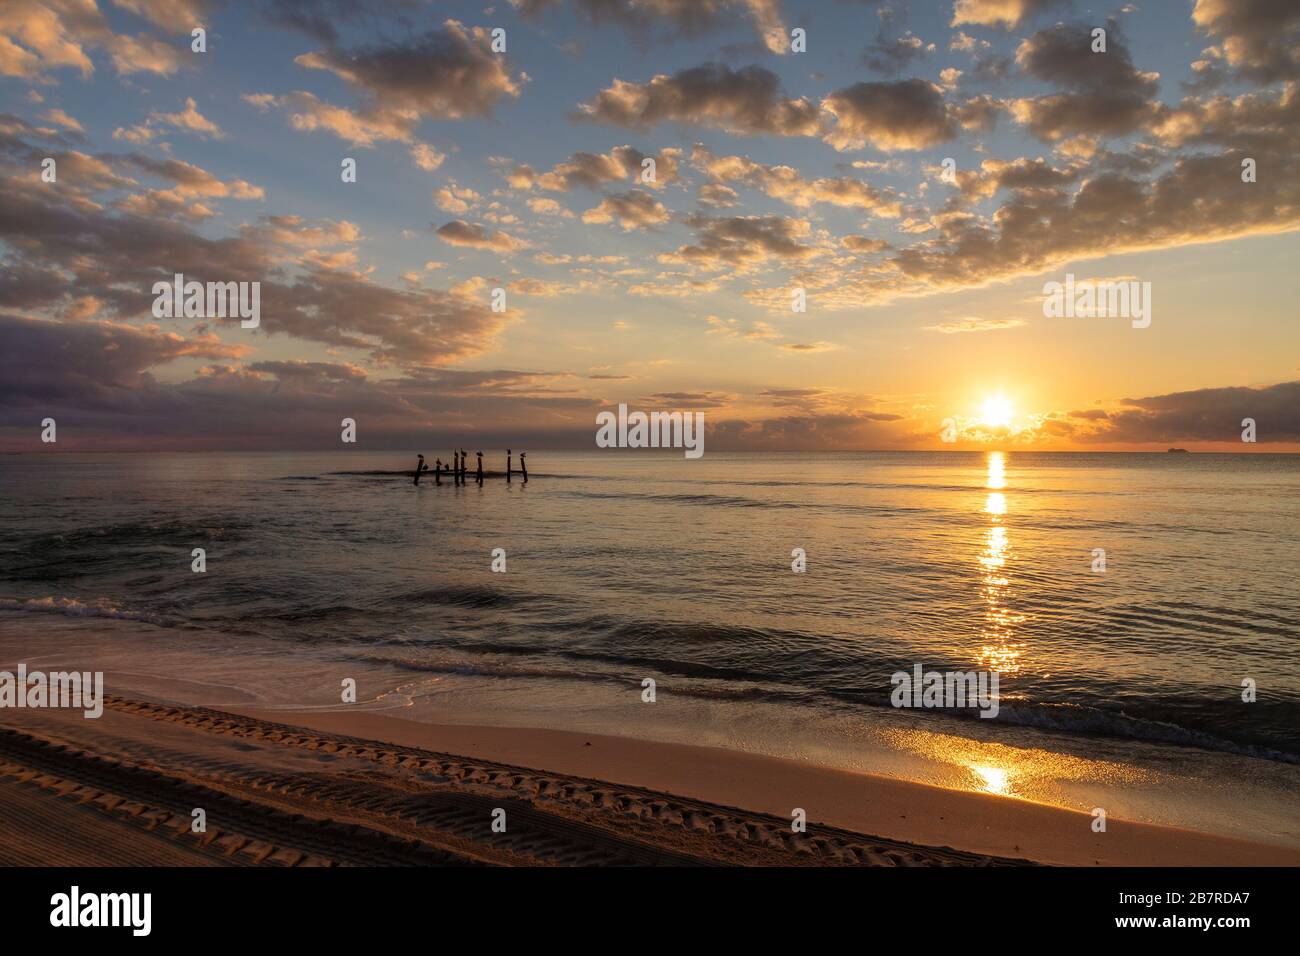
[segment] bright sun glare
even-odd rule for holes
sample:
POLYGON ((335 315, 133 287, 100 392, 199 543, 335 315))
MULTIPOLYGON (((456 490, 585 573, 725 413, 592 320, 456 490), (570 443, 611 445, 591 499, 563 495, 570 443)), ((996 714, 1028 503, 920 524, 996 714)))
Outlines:
POLYGON ((1012 403, 1007 399, 999 394, 985 399, 981 408, 981 420, 984 425, 991 427, 1005 427, 1010 425, 1013 413, 1012 403))

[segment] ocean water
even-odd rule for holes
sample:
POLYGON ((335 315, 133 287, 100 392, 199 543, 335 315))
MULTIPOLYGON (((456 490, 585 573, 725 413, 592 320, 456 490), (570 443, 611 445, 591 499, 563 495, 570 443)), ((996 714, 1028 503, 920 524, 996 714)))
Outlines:
POLYGON ((321 454, 0 455, 0 623, 6 656, 106 661, 122 680, 187 681, 272 707, 337 706, 340 677, 355 677, 365 706, 400 708, 416 719, 558 727, 718 744, 1086 808, 1102 787, 1134 816, 1293 839, 1300 750, 1300 456, 1022 453, 709 454, 694 462, 675 452, 532 452, 529 484, 488 478, 483 488, 411 483, 412 455, 355 451, 321 454), (891 673, 927 669, 1000 672, 999 716, 891 708, 891 673), (206 549, 207 572, 191 571, 192 548, 206 549), (1251 779, 1253 810, 1242 811, 1242 776, 1251 779), (656 704, 642 702, 644 679, 656 681, 656 704), (807 571, 792 572, 793 549, 806 552, 807 571), (491 571, 495 548, 505 549, 506 572, 491 571), (1258 701, 1242 702, 1245 679, 1257 683, 1258 701), (1094 573, 1094 549, 1105 549, 1106 572, 1094 573))

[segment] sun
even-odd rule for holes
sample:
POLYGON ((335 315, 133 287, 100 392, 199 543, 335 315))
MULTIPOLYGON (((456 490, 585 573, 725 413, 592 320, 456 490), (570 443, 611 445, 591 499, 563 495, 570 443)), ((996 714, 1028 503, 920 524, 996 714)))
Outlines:
POLYGON ((994 395, 986 398, 981 407, 980 417, 981 423, 989 427, 1009 427, 1014 413, 1012 403, 1002 395, 994 395))

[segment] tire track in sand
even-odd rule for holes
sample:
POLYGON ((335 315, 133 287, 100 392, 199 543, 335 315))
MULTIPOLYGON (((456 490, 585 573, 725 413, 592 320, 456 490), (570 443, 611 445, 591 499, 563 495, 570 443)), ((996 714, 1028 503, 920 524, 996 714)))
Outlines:
POLYGON ((368 761, 391 777, 402 772, 415 793, 376 792, 376 781, 363 782, 360 793, 350 791, 338 777, 304 780, 302 775, 254 775, 247 786, 403 821, 415 834, 432 830, 469 839, 477 846, 520 852, 526 862, 570 864, 689 864, 963 866, 1027 865, 1031 861, 988 856, 944 847, 921 846, 811 823, 807 834, 795 834, 783 818, 627 786, 312 730, 206 708, 161 704, 106 695, 105 706, 124 714, 182 725, 207 734, 227 735, 368 761), (492 835, 486 826, 491 807, 506 807, 512 833, 492 835))

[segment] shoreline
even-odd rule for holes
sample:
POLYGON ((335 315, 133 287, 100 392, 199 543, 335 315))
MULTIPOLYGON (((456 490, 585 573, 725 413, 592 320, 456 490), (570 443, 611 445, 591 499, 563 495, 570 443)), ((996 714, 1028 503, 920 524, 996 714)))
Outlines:
POLYGON ((1011 798, 947 790, 916 783, 720 749, 560 731, 419 723, 382 714, 208 708, 110 696, 101 719, 87 720, 66 710, 0 711, 0 865, 468 865, 1017 866, 1297 866, 1300 850, 1112 818, 1105 833, 1093 833, 1089 815, 1011 798), (194 807, 204 808, 207 830, 196 834, 189 825, 194 807), (790 826, 795 807, 806 813, 806 832, 790 826), (497 813, 509 821, 509 831, 492 828, 497 813))
MULTIPOLYGON (((178 657, 157 641, 158 629, 124 621, 119 627, 143 641, 124 655, 121 641, 109 660, 105 646, 86 656, 107 671, 114 694, 101 719, 88 721, 68 711, 0 709, 0 728, 56 740, 85 756, 74 763, 78 774, 97 759, 133 761, 153 772, 160 768, 182 782, 205 787, 281 765, 279 738, 311 733, 324 738, 306 747, 315 755, 303 772, 343 780, 345 768, 321 763, 318 756, 336 752, 350 739, 370 742, 361 751, 411 749, 459 764, 492 764, 492 775, 515 781, 494 791, 504 799, 538 807, 535 780, 566 778, 576 794, 626 788, 633 804, 661 807, 693 801, 749 821, 769 832, 788 834, 794 808, 805 810, 810 836, 831 827, 872 844, 893 841, 921 859, 946 847, 988 860, 1079 866, 1300 865, 1300 848, 1285 824, 1270 831, 1217 830, 1127 814, 1123 800, 1140 781, 1129 768, 1055 752, 988 745, 947 758, 958 768, 998 763, 1000 753, 1013 764, 1039 760, 1062 778, 1073 778, 1087 802, 1065 805, 1038 800, 1030 793, 981 792, 900 774, 889 762, 866 751, 853 764, 835 763, 823 746, 784 752, 743 750, 712 735, 691 739, 645 736, 610 723, 605 734, 574 725, 566 729, 516 723, 519 714, 483 710, 453 722, 412 704, 380 710, 354 705, 304 703, 275 707, 266 688, 220 683, 206 666, 203 680, 163 675, 195 672, 195 661, 210 661, 209 650, 187 641, 178 657), (1108 807, 1107 833, 1094 833, 1088 807, 1108 807), (250 727, 227 733, 219 725, 243 715, 250 727), (230 735, 258 742, 259 753, 249 754, 230 735), (1115 781, 1097 776, 1109 767, 1122 775, 1115 781), (156 734, 179 734, 171 748, 156 734), (223 715, 219 721, 193 717, 200 712, 223 715)), ((51 666, 70 654, 87 655, 78 638, 103 638, 106 624, 98 620, 54 623, 21 632, 24 658, 51 666)), ((338 665, 325 661, 276 676, 300 688, 326 686, 338 665)), ((615 834, 644 823, 639 816, 596 812, 594 825, 615 834)), ((701 835, 657 832, 651 838, 686 854, 701 835)), ((774 859, 745 846, 736 861, 753 865, 774 865, 774 859)), ((237 678, 260 656, 254 651, 224 677, 237 678)), ((1151 784, 1159 793, 1183 779, 1169 775, 1151 784)), ((591 806, 561 804, 564 812, 592 813, 591 806)), ((361 778, 374 773, 373 765, 348 768, 361 778)), ((394 780, 377 785, 409 788, 412 780, 394 780)), ((416 788, 455 786, 421 779, 416 788)), ((705 856, 725 856, 734 849, 712 849, 705 856)), ((932 740, 945 735, 928 730, 917 734, 932 740)), ((243 797, 260 803, 265 795, 244 792, 243 797)), ((19 819, 26 810, 1 811, 19 819)), ((318 810, 336 813, 327 800, 318 810)))
POLYGON ((1016 798, 946 789, 880 775, 842 770, 782 758, 709 747, 546 729, 428 724, 382 714, 259 710, 251 707, 229 709, 261 719, 291 723, 313 729, 437 751, 454 752, 492 761, 628 785, 790 819, 793 807, 805 808, 811 829, 814 821, 860 833, 929 846, 948 846, 968 852, 1066 866, 1300 866, 1300 850, 1270 844, 1172 827, 1110 819, 1105 834, 1092 833, 1091 815, 1016 798))

